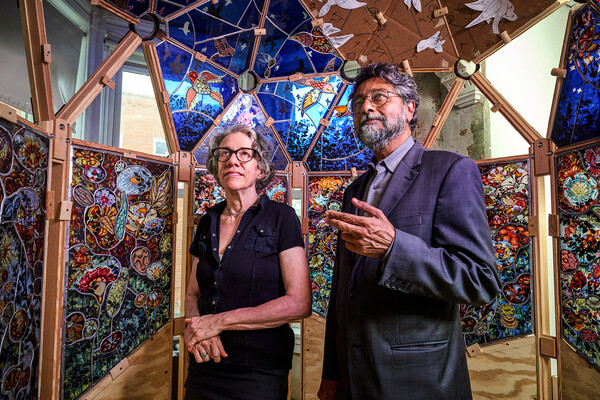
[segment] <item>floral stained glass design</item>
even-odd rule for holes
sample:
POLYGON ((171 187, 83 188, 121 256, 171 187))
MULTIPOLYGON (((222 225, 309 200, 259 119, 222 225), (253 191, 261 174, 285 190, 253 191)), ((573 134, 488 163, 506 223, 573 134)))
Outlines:
POLYGON ((112 368, 170 321, 173 224, 174 169, 171 164, 139 158, 131 159, 115 153, 99 151, 77 146, 73 148, 70 195, 73 202, 69 233, 68 246, 63 365, 64 371, 63 391, 65 399, 75 399, 104 377, 112 368))
POLYGON ((13 123, 0 119, 0 388, 0 399, 24 399, 37 398, 38 388, 38 373, 40 356, 43 273, 45 229, 46 218, 45 213, 49 142, 48 138, 18 123, 13 123))
POLYGON ((484 188, 488 221, 496 255, 496 267, 501 283, 501 292, 494 301, 482 307, 462 305, 460 309, 462 328, 466 346, 476 343, 487 344, 533 333, 532 316, 532 298, 530 282, 531 274, 531 258, 530 240, 528 232, 528 219, 530 212, 529 164, 527 160, 505 163, 481 164, 480 169, 484 188))
POLYGON ((600 28, 598 12, 588 6, 573 14, 570 36, 566 53, 565 67, 567 72, 560 91, 551 137, 557 146, 564 146, 577 143, 600 136, 600 119, 597 111, 600 107, 600 76, 598 72, 600 64, 600 28))
MULTIPOLYGON (((197 226, 200 217, 206 213, 206 209, 211 207, 225 199, 225 192, 221 186, 217 183, 213 175, 202 169, 196 169, 195 174, 194 185, 195 189, 194 194, 194 227, 197 226)), ((268 197, 272 200, 287 204, 289 203, 288 190, 288 179, 286 175, 275 175, 267 187, 260 194, 266 193, 268 197)))
POLYGON ((308 215, 309 223, 308 246, 308 260, 312 285, 313 311, 323 316, 327 315, 337 241, 337 230, 325 223, 325 211, 329 210, 340 211, 342 206, 343 194, 345 190, 354 179, 349 176, 309 176, 308 181, 308 215))
POLYGON ((577 351, 598 368, 600 368, 600 343, 598 339, 600 332, 600 208, 598 202, 598 191, 600 176, 600 147, 596 146, 584 148, 561 154, 556 157, 557 173, 557 189, 560 225, 560 242, 561 262, 560 266, 561 284, 561 323, 562 337, 577 351))

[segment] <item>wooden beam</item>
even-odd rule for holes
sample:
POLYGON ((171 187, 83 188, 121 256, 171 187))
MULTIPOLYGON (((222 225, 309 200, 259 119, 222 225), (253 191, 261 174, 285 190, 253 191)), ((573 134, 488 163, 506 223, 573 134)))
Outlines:
POLYGON ((90 0, 90 4, 99 6, 105 9, 119 17, 124 20, 135 25, 137 25, 140 21, 136 18, 127 13, 113 4, 105 0, 90 0))
POLYGON ((530 144, 541 138, 541 136, 510 104, 493 86, 479 70, 471 76, 470 80, 486 97, 492 104, 496 105, 500 104, 502 105, 498 110, 526 141, 530 144))
MULTIPOLYGON (((545 196, 545 176, 530 174, 531 200, 530 216, 538 225, 537 235, 530 237, 533 264, 531 270, 531 283, 532 291, 535 295, 534 308, 534 331, 539 344, 547 344, 540 338, 551 337, 549 297, 554 295, 554 288, 549 285, 550 277, 548 258, 548 233, 546 216, 547 214, 545 196)), ((536 374, 539 399, 552 399, 552 384, 551 359, 545 352, 547 348, 536 345, 536 374)))
POLYGON ((461 78, 457 77, 453 83, 451 88, 435 118, 431 128, 423 144, 425 148, 431 149, 433 145, 436 141, 448 116, 452 109, 456 100, 465 84, 465 80, 461 78))
POLYGON ((35 122, 52 120, 54 115, 50 69, 50 63, 46 62, 51 55, 45 53, 44 50, 48 50, 48 45, 46 35, 42 0, 19 0, 19 4, 26 55, 32 101, 32 108, 35 122))
POLYGON ((551 164, 554 160, 553 155, 556 151, 556 147, 550 139, 540 138, 531 145, 532 149, 531 154, 535 155, 534 156, 533 164, 534 168, 533 171, 535 176, 544 175, 550 174, 551 164))
POLYGON ((125 62, 138 47, 141 42, 141 38, 133 32, 129 32, 119 43, 113 51, 102 63, 68 102, 61 109, 57 114, 57 118, 64 119, 69 125, 73 124, 76 120, 102 90, 105 86, 103 82, 107 77, 111 79, 119 70, 125 62))
POLYGON ((163 129, 168 149, 170 154, 180 151, 180 148, 169 103, 170 99, 165 85, 156 49, 150 42, 145 42, 141 44, 148 68, 163 129))
MULTIPOLYGON (((46 241, 44 253, 46 257, 44 268, 44 299, 51 299, 51 301, 45 301, 42 308, 41 349, 40 374, 40 399, 45 400, 59 399, 61 392, 61 372, 63 317, 63 309, 65 285, 65 268, 66 248, 69 218, 65 220, 65 207, 49 207, 54 215, 47 215, 48 223, 46 233, 47 237, 52 239, 52 243, 60 245, 49 245, 50 240, 46 241)), ((70 161, 53 157, 50 162, 49 187, 53 193, 54 203, 67 205, 68 197, 70 161)), ((51 141, 49 154, 54 154, 54 141, 51 141)), ((71 128, 68 124, 65 128, 68 132, 65 136, 70 137, 71 128)), ((60 129, 56 123, 53 129, 60 129)), ((71 145, 67 142, 67 148, 71 145)))

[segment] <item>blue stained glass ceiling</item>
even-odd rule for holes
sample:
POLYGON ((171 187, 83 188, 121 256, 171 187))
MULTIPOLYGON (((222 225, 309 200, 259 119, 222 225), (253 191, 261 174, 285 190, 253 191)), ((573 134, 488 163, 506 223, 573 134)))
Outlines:
POLYGON ((214 134, 235 123, 245 123, 264 133, 274 145, 273 160, 278 170, 284 170, 290 161, 306 161, 310 155, 312 171, 326 168, 343 169, 353 167, 364 168, 365 162, 371 156, 355 144, 351 119, 338 119, 334 106, 348 84, 338 74, 344 60, 336 49, 353 35, 339 35, 339 31, 329 23, 313 26, 311 14, 299 0, 267 1, 232 0, 183 4, 183 1, 157 1, 157 14, 165 20, 166 36, 156 47, 180 149, 193 152, 200 165, 206 162, 208 143, 214 134), (238 86, 239 77, 252 73, 257 83, 243 94, 238 86), (331 154, 335 142, 352 143, 343 147, 351 154, 340 159, 331 154), (331 128, 326 129, 330 117, 337 119, 331 128), (320 138, 323 133, 332 137, 320 138))
POLYGON ((598 113, 600 106, 600 77, 599 73, 600 61, 600 30, 599 17, 596 11, 591 8, 583 7, 580 11, 574 14, 572 19, 570 36, 565 60, 566 76, 563 81, 556 110, 551 137, 557 146, 563 146, 577 143, 600 136, 600 117, 598 113))

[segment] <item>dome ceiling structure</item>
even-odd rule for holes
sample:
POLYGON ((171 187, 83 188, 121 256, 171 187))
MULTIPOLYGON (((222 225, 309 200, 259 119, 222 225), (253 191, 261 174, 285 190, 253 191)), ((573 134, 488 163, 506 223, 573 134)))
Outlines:
POLYGON ((199 165, 206 162, 208 137, 234 123, 246 123, 267 134, 274 146, 273 159, 278 170, 284 170, 291 161, 303 162, 308 171, 346 171, 352 168, 364 169, 373 154, 354 136, 351 115, 347 106, 352 87, 353 72, 366 63, 382 61, 395 63, 407 72, 452 72, 458 60, 479 62, 560 6, 565 1, 545 0, 519 2, 507 0, 441 1, 411 0, 398 1, 392 0, 199 0, 93 0, 98 4, 127 20, 134 26, 142 19, 152 18, 161 29, 151 43, 156 52, 162 93, 168 96, 170 126, 174 127, 174 139, 170 151, 193 152, 199 165))

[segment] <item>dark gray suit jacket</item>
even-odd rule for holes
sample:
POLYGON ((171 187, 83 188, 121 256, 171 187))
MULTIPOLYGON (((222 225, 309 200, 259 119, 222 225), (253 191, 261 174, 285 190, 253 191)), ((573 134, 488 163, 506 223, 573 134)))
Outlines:
MULTIPOLYGON (((326 329, 323 378, 337 380, 339 398, 356 400, 441 399, 471 399, 471 392, 459 316, 459 303, 482 305, 495 298, 499 291, 499 282, 495 269, 495 260, 487 219, 480 173, 475 163, 467 157, 451 152, 427 150, 416 142, 398 166, 378 206, 396 228, 396 238, 384 271, 379 259, 360 256, 347 250, 339 237, 326 329)), ((351 202, 352 197, 362 198, 368 179, 365 173, 349 186, 344 194, 343 211, 351 213, 358 212, 351 202)))

